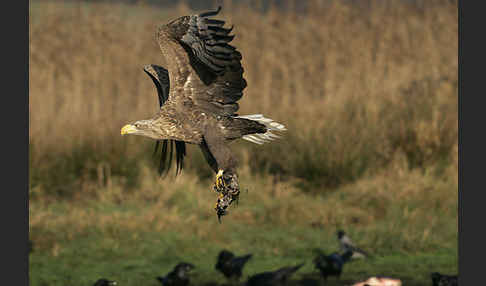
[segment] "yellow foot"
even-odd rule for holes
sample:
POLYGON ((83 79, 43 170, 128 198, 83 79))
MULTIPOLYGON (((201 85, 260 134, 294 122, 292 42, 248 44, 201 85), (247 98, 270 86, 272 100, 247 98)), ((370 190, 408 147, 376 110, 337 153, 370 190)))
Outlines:
POLYGON ((217 174, 216 176, 216 180, 215 181, 216 187, 218 190, 224 188, 225 186, 225 184, 223 179, 223 175, 224 171, 220 169, 217 174))

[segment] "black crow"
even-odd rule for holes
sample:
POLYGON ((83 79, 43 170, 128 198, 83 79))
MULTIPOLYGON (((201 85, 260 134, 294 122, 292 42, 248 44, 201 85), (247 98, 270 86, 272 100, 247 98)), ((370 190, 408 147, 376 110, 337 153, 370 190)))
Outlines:
POLYGON ((195 266, 189 263, 183 262, 181 262, 175 266, 173 270, 163 277, 160 276, 156 278, 163 286, 185 286, 189 285, 190 281, 188 275, 188 274, 191 270, 195 268, 195 266))
POLYGON ((290 267, 284 267, 274 271, 265 272, 253 275, 248 280, 246 286, 278 286, 285 285, 289 277, 305 264, 303 263, 296 266, 290 267))
POLYGON ((340 249, 341 253, 345 253, 347 250, 351 250, 353 253, 352 259, 360 258, 365 258, 369 256, 368 253, 357 247, 354 244, 351 240, 342 229, 337 232, 337 236, 340 244, 340 249))
POLYGON ((337 253, 333 253, 330 255, 325 255, 321 250, 319 255, 313 261, 316 268, 320 271, 321 275, 326 282, 329 276, 335 276, 339 279, 343 269, 344 264, 350 260, 353 254, 352 250, 348 250, 343 254, 341 255, 337 253))
POLYGON ((432 274, 431 272, 432 285, 435 286, 457 286, 458 284, 458 276, 456 275, 447 275, 441 274, 437 272, 433 272, 432 274))
POLYGON ((231 252, 227 250, 222 250, 218 256, 217 262, 215 266, 215 269, 221 272, 226 278, 231 279, 238 281, 242 275, 242 270, 244 266, 252 256, 252 254, 248 254, 243 256, 237 257, 231 252))
POLYGON ((93 285, 94 286, 112 286, 117 285, 117 282, 115 281, 111 281, 104 278, 100 278, 102 279, 98 279, 93 285))

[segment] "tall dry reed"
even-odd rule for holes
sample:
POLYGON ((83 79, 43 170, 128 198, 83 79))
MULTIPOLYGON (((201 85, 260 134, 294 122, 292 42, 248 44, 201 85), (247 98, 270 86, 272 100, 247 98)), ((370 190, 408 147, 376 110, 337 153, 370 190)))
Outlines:
MULTIPOLYGON (((401 1, 369 1, 365 8, 334 1, 324 5, 317 1, 309 1, 307 14, 299 14, 272 8, 264 15, 251 9, 225 0, 221 17, 234 26, 234 44, 241 52, 248 85, 240 102, 240 114, 262 113, 288 126, 288 132, 284 139, 262 147, 240 142, 233 146, 242 164, 254 172, 267 171, 282 178, 301 178, 305 189, 331 188, 349 182, 387 166, 398 153, 404 153, 410 168, 424 168, 432 164, 450 164, 457 161, 457 88, 458 18, 457 5, 446 1, 424 1, 422 5, 408 5, 401 1)), ((150 117, 156 112, 158 104, 155 89, 151 81, 142 71, 143 64, 165 64, 155 40, 156 27, 169 19, 195 12, 182 5, 170 10, 145 6, 51 2, 30 2, 29 103, 29 116, 31 188, 42 185, 67 192, 80 188, 85 181, 98 180, 100 165, 110 170, 110 175, 130 179, 138 174, 138 161, 150 155, 151 141, 147 139, 120 136, 120 127, 131 121, 150 117)), ((211 173, 196 148, 190 148, 187 168, 207 175, 211 173)))

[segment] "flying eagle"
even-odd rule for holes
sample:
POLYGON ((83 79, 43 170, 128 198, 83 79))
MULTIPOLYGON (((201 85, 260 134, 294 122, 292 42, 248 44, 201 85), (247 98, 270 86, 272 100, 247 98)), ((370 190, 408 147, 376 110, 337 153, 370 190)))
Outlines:
POLYGON ((221 8, 196 15, 180 17, 158 28, 156 38, 167 63, 167 69, 156 65, 147 65, 143 69, 151 78, 157 89, 159 99, 160 109, 156 115, 150 119, 137 121, 126 125, 121 129, 121 135, 128 134, 145 136, 157 140, 155 152, 161 143, 162 155, 159 171, 170 168, 174 144, 176 153, 176 176, 183 166, 183 160, 186 153, 185 143, 199 145, 208 163, 216 174, 214 189, 219 194, 215 209, 219 218, 227 212, 227 207, 239 196, 239 187, 236 169, 237 162, 228 145, 231 141, 242 138, 258 145, 279 137, 271 131, 286 131, 284 126, 259 114, 239 116, 236 113, 239 108, 237 101, 243 96, 243 91, 247 84, 243 76, 243 69, 241 65, 241 54, 230 43, 235 35, 229 35, 233 27, 224 29, 225 21, 209 18, 218 14, 221 8), (169 162, 166 168, 168 148, 169 148, 169 162))

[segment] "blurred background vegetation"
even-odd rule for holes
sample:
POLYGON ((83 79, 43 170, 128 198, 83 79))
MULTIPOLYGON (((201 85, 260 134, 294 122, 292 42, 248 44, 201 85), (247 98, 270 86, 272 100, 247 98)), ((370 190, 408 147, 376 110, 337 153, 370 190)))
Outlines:
POLYGON ((402 0, 328 1, 58 1, 30 1, 29 16, 29 227, 35 250, 30 258, 31 285, 87 285, 101 276, 110 276, 126 285, 138 285, 141 279, 147 279, 146 285, 157 285, 154 277, 170 269, 180 259, 191 258, 196 266, 201 261, 199 279, 205 281, 213 271, 215 256, 221 248, 258 253, 248 267, 248 274, 302 261, 309 261, 301 272, 312 272, 312 249, 318 247, 331 251, 338 250, 334 231, 343 228, 360 244, 378 257, 374 262, 355 262, 342 276, 351 280, 378 274, 394 275, 418 285, 429 280, 429 272, 436 271, 457 272, 458 132, 458 16, 457 1, 408 1, 402 0), (237 141, 232 146, 240 161, 240 184, 243 189, 239 204, 218 224, 213 208, 216 197, 211 191, 213 175, 197 146, 189 146, 183 174, 174 178, 175 168, 165 179, 158 176, 152 140, 134 136, 120 137, 120 129, 125 123, 152 116, 158 109, 156 89, 142 69, 145 64, 166 65, 155 40, 156 27, 171 19, 218 6, 224 6, 219 17, 234 25, 234 44, 243 55, 242 63, 248 85, 240 102, 240 114, 261 113, 286 125, 288 130, 282 139, 263 146, 237 141))

